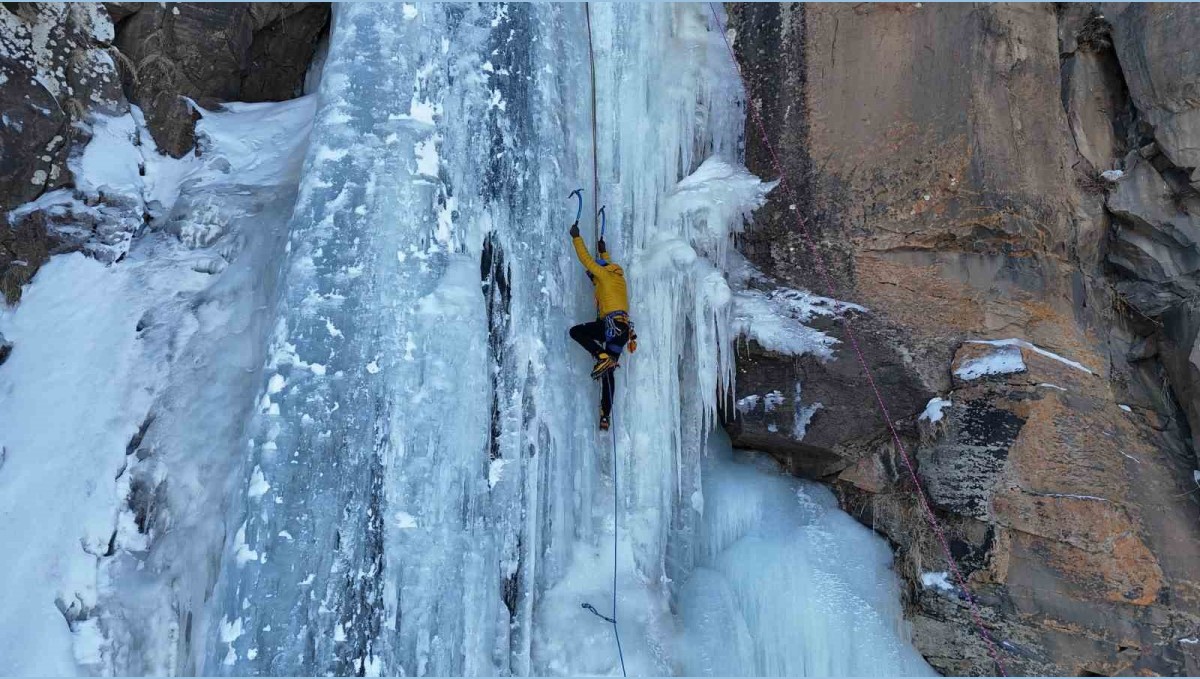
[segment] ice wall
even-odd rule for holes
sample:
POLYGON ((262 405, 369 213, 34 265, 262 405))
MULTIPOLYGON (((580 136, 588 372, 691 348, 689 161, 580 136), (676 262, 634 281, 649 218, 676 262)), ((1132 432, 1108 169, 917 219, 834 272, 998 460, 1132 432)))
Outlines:
POLYGON ((611 674, 619 671, 610 627, 580 608, 584 600, 608 611, 613 528, 620 525, 618 576, 620 622, 630 673, 921 671, 921 663, 905 656, 882 544, 848 519, 832 528, 827 496, 820 511, 789 507, 779 479, 736 486, 761 498, 742 535, 727 534, 741 508, 703 477, 736 472, 703 462, 719 399, 733 375, 725 256, 733 233, 769 188, 740 167, 741 88, 705 5, 592 5, 601 196, 609 211, 608 245, 628 273, 641 349, 620 368, 613 437, 596 434, 597 388, 588 378, 589 360, 567 337, 567 328, 594 315, 589 286, 569 247, 570 189, 592 186, 588 36, 583 5, 459 5, 339 4, 318 94, 319 108, 290 233, 281 301, 244 475, 245 502, 235 503, 209 623, 192 651, 205 672, 229 674, 611 674), (834 548, 844 533, 872 546, 868 578, 831 579, 792 573, 791 560, 810 557, 828 570, 847 557, 834 548), (710 660, 696 656, 716 638, 705 622, 718 610, 738 623, 739 652, 710 660), (781 587, 791 596, 847 602, 780 612, 763 599, 781 587), (845 644, 846 627, 865 617, 875 621, 860 642, 845 644), (859 664, 835 658, 844 651, 872 659, 859 664), (786 527, 824 522, 824 534, 786 527), (755 547, 750 536, 762 533, 772 542, 755 547), (793 662, 797 643, 813 649, 793 662), (620 484, 613 515, 614 472, 620 484))

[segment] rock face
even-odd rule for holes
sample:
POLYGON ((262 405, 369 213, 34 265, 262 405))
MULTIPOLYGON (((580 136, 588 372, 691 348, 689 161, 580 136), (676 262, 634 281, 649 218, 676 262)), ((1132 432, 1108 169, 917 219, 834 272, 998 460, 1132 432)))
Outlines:
POLYGON ((78 249, 112 260, 124 254, 113 242, 127 244, 132 234, 104 234, 93 248, 92 216, 110 209, 127 209, 129 205, 104 205, 115 197, 74 195, 57 196, 34 209, 12 210, 57 189, 73 190, 76 184, 67 160, 91 138, 94 115, 127 115, 130 101, 142 107, 147 127, 158 149, 178 157, 194 148, 196 115, 187 98, 208 109, 230 100, 261 101, 287 99, 298 95, 321 35, 329 25, 328 3, 120 3, 4 3, 0 8, 0 226, 0 288, 9 304, 18 301, 21 289, 51 254, 78 249))
POLYGON ((143 108, 149 129, 160 149, 178 158, 193 147, 195 114, 183 96, 208 109, 222 101, 264 101, 289 99, 300 94, 304 75, 317 46, 317 40, 329 21, 328 4, 292 3, 202 3, 148 4, 142 5, 119 25, 116 45, 132 64, 128 85, 132 100, 143 108))
POLYGON ((9 210, 44 193, 71 184, 67 163, 69 152, 91 138, 83 123, 89 111, 116 115, 128 111, 111 47, 114 29, 105 10, 97 4, 29 3, 6 3, 0 10, 0 147, 0 287, 9 303, 18 299, 22 285, 30 280, 48 256, 59 249, 58 239, 37 219, 14 219, 9 210))
MULTIPOLYGON (((953 674, 991 674, 998 671, 952 576, 944 588, 935 574, 949 569, 942 548, 922 514, 906 464, 878 410, 856 354, 866 359, 1008 674, 1185 674, 1200 671, 1200 646, 1189 641, 1200 628, 1200 537, 1193 434, 1200 426, 1196 227, 1196 163, 1200 12, 1183 5, 796 5, 729 5, 736 52, 748 87, 786 176, 743 239, 744 256, 783 286, 807 289, 864 306, 868 312, 849 315, 859 350, 834 318, 825 330, 839 339, 833 360, 778 355, 751 343, 739 355, 737 398, 780 393, 778 411, 730 410, 728 426, 736 444, 772 453, 798 472, 832 483, 847 509, 888 537, 898 549, 897 567, 908 582, 916 645, 937 668, 953 674), (801 436, 777 423, 820 401, 801 436), (1003 346, 971 341, 1021 339, 1003 346)), ((747 161, 753 172, 773 180, 781 175, 752 118, 747 122, 747 161)))

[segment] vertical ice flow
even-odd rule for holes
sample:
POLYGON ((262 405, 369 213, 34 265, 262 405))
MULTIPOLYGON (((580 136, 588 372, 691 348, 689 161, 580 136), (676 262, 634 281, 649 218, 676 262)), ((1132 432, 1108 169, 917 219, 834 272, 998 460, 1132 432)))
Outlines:
MULTIPOLYGON (((859 648, 845 645, 850 628, 798 627, 794 614, 770 609, 753 573, 766 568, 769 582, 799 596, 809 580, 791 578, 790 559, 828 546, 787 532, 798 544, 754 549, 758 528, 718 542, 712 528, 739 514, 739 490, 788 501, 775 478, 764 491, 746 471, 731 472, 733 493, 706 509, 702 470, 722 476, 735 466, 702 465, 719 398, 733 379, 725 261, 732 234, 769 189, 740 166, 741 88, 705 6, 593 4, 600 180, 611 249, 628 273, 641 349, 619 369, 615 424, 619 512, 613 517, 611 440, 594 433, 598 399, 585 354, 569 342, 566 328, 594 314, 588 286, 568 244, 569 190, 591 186, 590 101, 587 31, 583 5, 339 4, 319 90, 320 104, 291 230, 279 316, 245 472, 248 498, 232 513, 203 664, 207 672, 229 674, 522 674, 619 672, 608 626, 578 607, 583 600, 608 611, 613 521, 620 522, 620 622, 631 672, 929 671, 921 662, 891 666, 786 663, 798 640, 888 661, 909 650, 892 615, 897 594, 886 564, 875 566, 851 609, 828 605, 832 625, 867 625, 876 636, 859 648), (709 662, 696 661, 695 645, 712 645, 703 622, 717 609, 734 625, 735 653, 709 662)), ((869 544, 874 538, 845 517, 842 530, 869 544)), ((795 508, 781 507, 774 523, 796 517, 795 508)), ((756 520, 769 521, 774 510, 764 504, 756 520)), ((821 596, 845 600, 837 586, 821 596)))

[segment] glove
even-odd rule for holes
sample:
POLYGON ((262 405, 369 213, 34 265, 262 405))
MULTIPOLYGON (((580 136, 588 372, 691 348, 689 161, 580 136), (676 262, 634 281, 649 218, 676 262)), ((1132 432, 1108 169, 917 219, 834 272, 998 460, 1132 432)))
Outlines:
POLYGON ((572 238, 579 237, 580 233, 577 222, 571 225, 569 232, 572 238))

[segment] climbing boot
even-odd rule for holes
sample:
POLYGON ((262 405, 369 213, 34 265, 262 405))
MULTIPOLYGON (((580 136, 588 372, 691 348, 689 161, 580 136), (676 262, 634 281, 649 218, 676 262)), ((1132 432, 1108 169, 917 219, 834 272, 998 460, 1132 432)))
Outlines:
POLYGON ((612 355, 603 352, 598 355, 598 359, 591 373, 591 377, 595 380, 600 378, 605 374, 617 367, 617 361, 612 355))
POLYGON ((609 416, 605 415, 601 415, 599 421, 599 427, 600 431, 608 431, 610 428, 610 420, 609 416))

